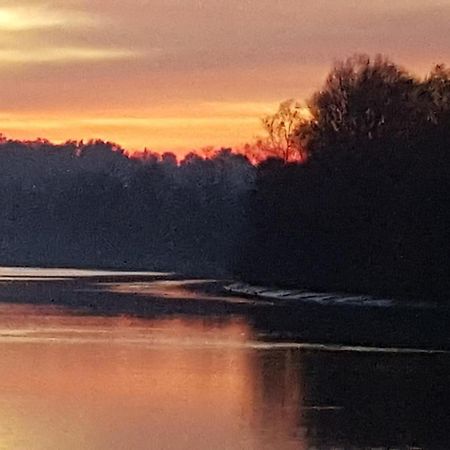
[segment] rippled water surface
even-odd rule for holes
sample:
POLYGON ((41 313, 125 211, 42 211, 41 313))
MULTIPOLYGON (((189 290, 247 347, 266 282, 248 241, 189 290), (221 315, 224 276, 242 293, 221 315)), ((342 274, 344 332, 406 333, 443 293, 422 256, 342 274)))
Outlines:
MULTIPOLYGON (((149 318, 137 318, 126 314, 109 316, 83 313, 72 308, 2 303, 0 307, 0 449, 48 450, 59 449, 214 449, 412 448, 443 449, 450 448, 449 392, 450 358, 446 353, 392 352, 313 346, 304 346, 297 342, 274 342, 254 330, 246 317, 237 315, 214 317, 174 314, 149 318)), ((183 290, 183 282, 161 283, 145 287, 152 294, 171 301, 170 289, 183 290)), ((21 271, 18 276, 32 279, 86 276, 86 274, 36 270, 32 273, 21 271)), ((119 280, 112 282, 115 291, 133 290, 132 286, 119 280)), ((3 282, 13 282, 18 273, 2 269, 3 282)))

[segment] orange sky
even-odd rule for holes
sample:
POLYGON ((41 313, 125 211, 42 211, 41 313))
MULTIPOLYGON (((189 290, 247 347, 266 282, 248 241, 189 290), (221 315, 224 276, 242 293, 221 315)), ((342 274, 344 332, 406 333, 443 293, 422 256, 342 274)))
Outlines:
POLYGON ((101 138, 115 141, 128 148, 184 151, 208 145, 233 146, 253 139, 260 131, 260 116, 275 109, 278 102, 287 98, 303 98, 319 87, 334 59, 349 56, 355 52, 384 53, 421 74, 435 63, 449 61, 448 20, 450 16, 450 0, 376 0, 370 1, 348 0, 123 0, 4 0, 0 4, 0 130, 9 137, 20 138, 44 137, 54 140, 101 138))

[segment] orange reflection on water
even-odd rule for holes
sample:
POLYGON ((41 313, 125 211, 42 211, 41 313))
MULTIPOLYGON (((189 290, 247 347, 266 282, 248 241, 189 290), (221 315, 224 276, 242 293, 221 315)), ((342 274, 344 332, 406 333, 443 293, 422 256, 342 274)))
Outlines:
POLYGON ((298 389, 286 389, 298 376, 283 351, 268 361, 264 351, 244 346, 251 338, 251 332, 246 323, 238 319, 222 322, 198 319, 184 319, 148 321, 129 318, 76 317, 62 314, 59 310, 47 311, 26 306, 0 307, 0 448, 53 449, 77 449, 84 448, 107 449, 126 448, 141 449, 226 449, 299 448, 299 442, 292 437, 292 427, 298 425, 298 389))

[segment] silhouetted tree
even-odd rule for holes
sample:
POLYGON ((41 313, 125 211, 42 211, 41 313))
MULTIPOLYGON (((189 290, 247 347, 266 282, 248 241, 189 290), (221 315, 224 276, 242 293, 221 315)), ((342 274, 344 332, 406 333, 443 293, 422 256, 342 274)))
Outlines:
POLYGON ((282 158, 285 162, 296 160, 304 160, 306 156, 300 142, 297 138, 297 130, 300 126, 306 120, 305 113, 300 104, 293 99, 289 99, 281 103, 277 112, 273 114, 265 116, 262 120, 263 127, 267 134, 267 138, 260 143, 260 150, 270 156, 282 158))
MULTIPOLYGON (((324 87, 312 97, 309 103, 312 118, 298 127, 299 138, 312 154, 319 154, 325 150, 335 151, 340 146, 347 151, 355 150, 371 141, 386 138, 406 139, 416 131, 422 120, 422 108, 417 106, 419 82, 406 71, 382 56, 378 56, 374 59, 364 55, 358 55, 336 65, 327 77, 324 87)), ((327 154, 325 158, 332 156, 327 154)))

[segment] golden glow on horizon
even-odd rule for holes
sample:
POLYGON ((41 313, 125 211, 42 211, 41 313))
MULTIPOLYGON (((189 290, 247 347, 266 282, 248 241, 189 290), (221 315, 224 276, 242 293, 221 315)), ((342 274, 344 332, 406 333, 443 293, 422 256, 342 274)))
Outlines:
POLYGON ((170 108, 161 115, 161 111, 145 111, 139 115, 134 114, 110 115, 101 114, 85 116, 79 115, 66 117, 53 114, 16 114, 0 113, 0 124, 2 132, 8 137, 18 139, 33 139, 40 137, 59 143, 72 139, 89 139, 96 138, 114 141, 128 150, 135 151, 147 148, 157 151, 171 150, 181 155, 191 150, 209 146, 239 146, 255 139, 261 132, 261 115, 276 111, 277 103, 262 103, 254 102, 232 103, 205 102, 189 110, 185 109, 170 108))
POLYGON ((69 120, 48 119, 28 122, 29 127, 25 121, 13 122, 1 128, 7 138, 33 140, 37 138, 45 138, 56 143, 61 143, 73 139, 79 140, 100 139, 112 141, 133 152, 146 148, 156 151, 173 151, 180 155, 209 146, 220 147, 235 147, 252 140, 260 133, 260 122, 257 118, 244 120, 237 118, 222 119, 218 118, 191 118, 182 117, 165 119, 139 119, 134 124, 132 120, 117 118, 103 119, 96 123, 90 123, 83 118, 82 124, 69 120))

